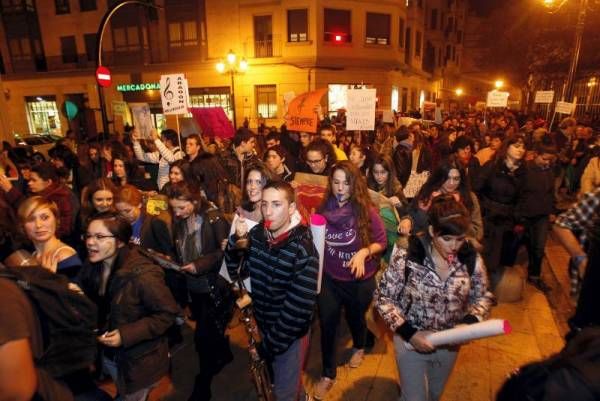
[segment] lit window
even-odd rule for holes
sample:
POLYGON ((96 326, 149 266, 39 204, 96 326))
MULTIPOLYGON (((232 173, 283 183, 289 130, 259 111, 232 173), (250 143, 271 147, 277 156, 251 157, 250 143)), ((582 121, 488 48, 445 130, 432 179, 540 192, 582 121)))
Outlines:
POLYGON ((255 88, 256 94, 256 98, 257 116, 268 119, 277 118, 277 108, 276 85, 256 85, 255 88))

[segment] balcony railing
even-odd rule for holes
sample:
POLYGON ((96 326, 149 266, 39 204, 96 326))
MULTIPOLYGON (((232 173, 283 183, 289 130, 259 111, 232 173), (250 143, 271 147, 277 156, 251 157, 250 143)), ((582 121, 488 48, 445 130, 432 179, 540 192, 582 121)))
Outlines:
POLYGON ((272 35, 270 39, 260 40, 256 40, 252 37, 247 38, 246 41, 247 44, 253 44, 254 56, 256 58, 281 57, 281 35, 272 35))

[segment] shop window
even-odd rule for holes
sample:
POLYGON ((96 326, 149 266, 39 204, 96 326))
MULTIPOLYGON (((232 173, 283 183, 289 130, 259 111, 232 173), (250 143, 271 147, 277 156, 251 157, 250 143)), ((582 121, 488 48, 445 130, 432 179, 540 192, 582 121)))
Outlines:
POLYGON ((139 31, 138 26, 131 26, 127 27, 113 28, 113 34, 114 48, 116 52, 135 51, 140 50, 140 44, 139 31))
POLYGON ((257 114, 256 116, 268 119, 277 118, 277 108, 276 85, 256 85, 255 87, 257 114))
POLYGON ((221 107, 230 120, 233 120, 233 114, 231 108, 231 101, 229 91, 229 87, 225 87, 221 88, 190 88, 190 106, 193 107, 205 108, 212 107, 221 107))
POLYGON ((31 46, 30 42, 28 38, 14 38, 9 40, 9 46, 11 57, 13 62, 18 61, 31 60, 31 46))
POLYGON ((325 8, 324 11, 324 41, 329 42, 349 43, 352 41, 351 28, 351 11, 345 10, 325 8))
POLYGON ((89 61, 96 61, 97 56, 97 52, 96 45, 97 37, 96 33, 89 33, 84 35, 85 47, 87 59, 89 61))
POLYGON ((367 13, 366 22, 366 35, 365 42, 369 44, 389 45, 390 41, 390 14, 371 13, 367 13))
POLYGON ((56 15, 67 14, 71 13, 70 12, 70 5, 69 0, 55 0, 55 7, 56 15))
POLYGON ((40 96, 38 97, 26 97, 26 109, 30 132, 36 134, 45 134, 50 133, 60 135, 61 131, 59 113, 57 106, 55 96, 40 96))
POLYGON ((416 32, 415 41, 415 57, 421 57, 422 49, 422 33, 419 31, 416 32))
POLYGON ((79 0, 80 10, 81 11, 83 12, 88 11, 93 11, 97 9, 97 7, 96 0, 79 0))
POLYGON ((299 9, 295 10, 287 10, 288 26, 288 42, 303 42, 308 40, 308 9, 299 9))
POLYGON ((402 18, 400 18, 399 21, 399 44, 398 44, 400 48, 403 48, 405 44, 405 37, 404 39, 405 31, 405 20, 402 18))
POLYGON ((62 60, 64 64, 73 63, 77 63, 77 49, 76 45, 75 36, 66 36, 60 38, 61 44, 61 48, 62 60))
POLYGON ((182 21, 170 22, 168 26, 169 38, 169 46, 173 47, 198 46, 198 32, 197 25, 196 21, 182 21))

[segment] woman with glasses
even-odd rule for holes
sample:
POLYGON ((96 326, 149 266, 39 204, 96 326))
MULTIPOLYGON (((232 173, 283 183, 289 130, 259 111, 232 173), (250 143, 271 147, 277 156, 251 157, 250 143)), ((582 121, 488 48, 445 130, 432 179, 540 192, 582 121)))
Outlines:
POLYGON ((223 258, 222 244, 229 232, 229 226, 221 212, 201 196, 199 189, 187 183, 181 182, 172 185, 167 193, 169 204, 173 218, 173 233, 178 263, 182 266, 180 272, 184 274, 191 302, 190 308, 196 321, 195 338, 196 351, 198 355, 199 371, 195 379, 193 392, 189 400, 209 400, 211 396, 211 387, 212 379, 227 364, 233 359, 225 329, 231 316, 229 307, 232 306, 228 285, 218 274, 223 258))
POLYGON ((377 209, 373 204, 369 195, 366 181, 356 166, 351 161, 341 161, 332 168, 325 200, 319 212, 327 219, 324 258, 324 267, 321 292, 318 297, 319 315, 321 331, 322 376, 315 388, 314 398, 323 399, 335 383, 337 366, 336 349, 338 334, 337 329, 343 306, 353 341, 353 353, 348 365, 352 368, 360 366, 363 360, 367 333, 365 314, 371 302, 375 284, 375 275, 379 266, 379 256, 386 247, 386 237, 385 228, 377 209))
POLYGON ((104 212, 91 217, 84 234, 88 257, 78 277, 77 282, 86 295, 98 305, 99 317, 99 332, 98 341, 102 346, 102 356, 103 368, 113 378, 122 401, 146 401, 150 392, 169 371, 169 358, 167 340, 164 332, 174 323, 178 308, 169 290, 165 284, 163 270, 140 253, 136 246, 130 244, 132 229, 130 224, 114 212, 104 212))
POLYGON ((325 176, 329 175, 332 165, 336 163, 336 158, 334 150, 331 144, 321 139, 316 139, 310 143, 306 149, 304 160, 304 166, 301 166, 301 171, 307 173, 325 176))
POLYGON ((401 401, 439 400, 455 362, 459 347, 455 345, 434 347, 426 336, 432 332, 449 329, 461 324, 469 324, 481 321, 487 317, 494 297, 488 290, 487 274, 482 258, 466 239, 470 224, 469 213, 463 205, 450 196, 441 196, 433 200, 428 212, 430 224, 424 236, 410 236, 408 248, 395 247, 388 266, 375 294, 375 303, 380 315, 394 334, 394 345, 402 392, 401 401))
POLYGON ((24 200, 19 206, 17 214, 20 225, 26 236, 32 244, 34 248, 33 256, 35 257, 39 265, 55 273, 61 274, 71 278, 75 276, 81 267, 82 262, 74 249, 64 243, 56 237, 56 230, 59 223, 58 209, 55 203, 40 196, 33 196, 24 200))

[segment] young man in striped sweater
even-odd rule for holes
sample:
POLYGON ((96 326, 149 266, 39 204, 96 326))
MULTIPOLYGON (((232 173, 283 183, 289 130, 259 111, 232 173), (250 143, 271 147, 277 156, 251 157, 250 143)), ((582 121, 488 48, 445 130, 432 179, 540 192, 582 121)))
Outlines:
POLYGON ((239 275, 250 276, 255 319, 262 335, 262 342, 258 348, 261 356, 272 366, 274 391, 277 401, 303 401, 307 398, 302 385, 302 369, 308 350, 309 331, 316 301, 318 269, 318 254, 312 241, 310 230, 305 226, 300 224, 301 219, 296 207, 294 190, 288 182, 270 182, 263 188, 261 206, 263 221, 248 232, 245 221, 241 218, 237 221, 234 234, 230 237, 225 255, 225 259, 230 277, 236 282, 239 275), (249 237, 249 245, 246 260, 238 273, 240 257, 235 248, 235 240, 245 236, 249 237))

